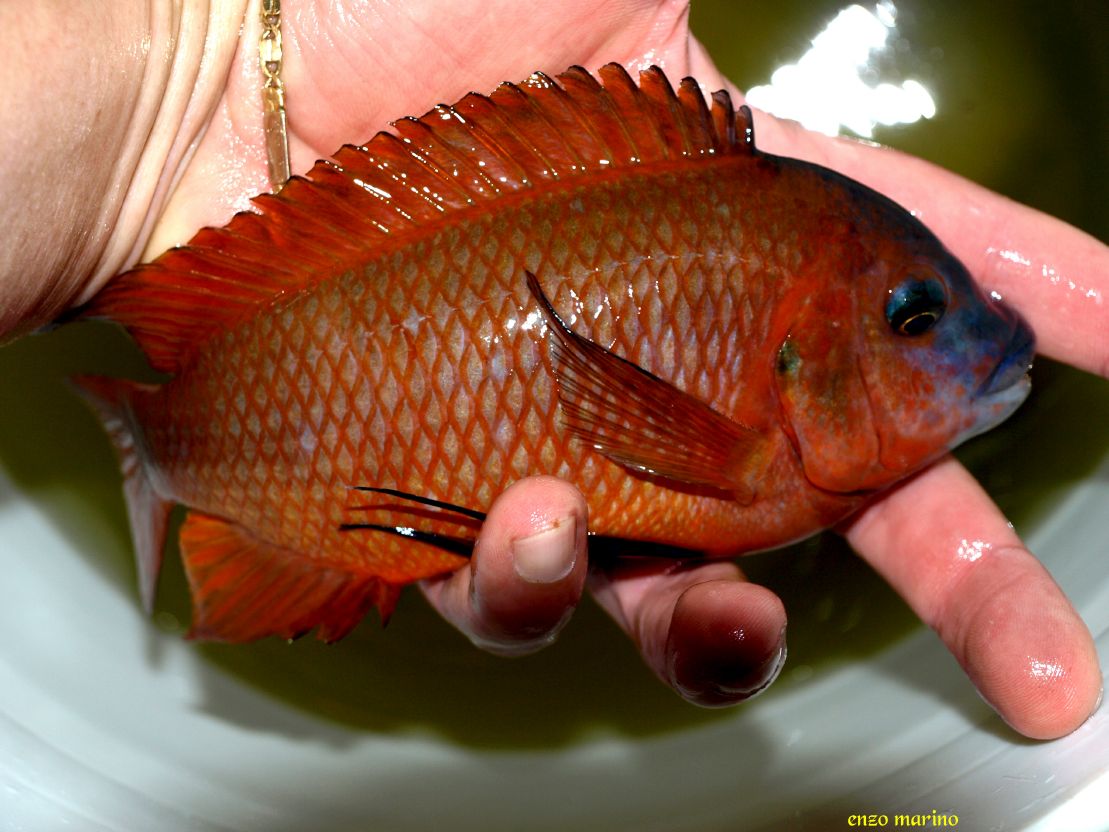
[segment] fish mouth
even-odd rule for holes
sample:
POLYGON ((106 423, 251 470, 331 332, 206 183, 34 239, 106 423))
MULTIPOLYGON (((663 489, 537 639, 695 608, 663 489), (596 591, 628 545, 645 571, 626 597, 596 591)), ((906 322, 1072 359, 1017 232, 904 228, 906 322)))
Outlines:
POLYGON ((958 435, 948 447, 956 447, 969 439, 995 427, 1009 417, 1027 397, 1031 388, 1029 374, 1035 349, 1035 339, 1029 327, 1018 319, 1014 332, 998 363, 979 386, 972 398, 974 419, 963 432, 958 435))
POLYGON ((1035 335, 1025 322, 1018 318, 1009 342, 1003 351, 1001 359, 979 386, 973 397, 977 401, 985 400, 990 403, 1010 398, 1016 393, 1020 393, 1018 401, 1023 399, 1030 387, 1029 373, 1035 352, 1035 335))
POLYGON ((1005 421, 1027 397, 1031 388, 1031 380, 1028 374, 1031 368, 1035 350, 1035 338, 1031 328, 1018 316, 1010 339, 1002 353, 1002 357, 979 386, 971 400, 978 419, 953 443, 952 447, 1005 421))

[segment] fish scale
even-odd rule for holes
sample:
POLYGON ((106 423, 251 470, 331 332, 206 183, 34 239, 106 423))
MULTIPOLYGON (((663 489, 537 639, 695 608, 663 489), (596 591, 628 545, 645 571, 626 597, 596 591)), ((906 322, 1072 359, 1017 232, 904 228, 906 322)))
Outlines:
MULTIPOLYGON (((268 311, 202 349, 189 376, 206 380, 203 392, 185 381, 171 383, 138 414, 154 452, 153 461, 175 483, 174 498, 205 511, 234 515, 280 545, 347 563, 370 557, 381 567, 405 558, 405 547, 389 536, 340 533, 338 525, 351 519, 338 495, 344 486, 365 483, 424 494, 482 510, 508 482, 535 472, 571 478, 589 496, 593 530, 606 535, 643 536, 671 523, 646 511, 658 488, 559 435, 557 398, 541 345, 544 327, 505 326, 536 313, 521 279, 526 268, 558 279, 551 301, 578 321, 577 328, 640 365, 662 373, 709 402, 726 408, 743 362, 704 361, 706 354, 728 358, 752 333, 739 332, 738 316, 718 317, 710 333, 697 333, 698 310, 715 307, 730 311, 722 297, 745 292, 746 280, 704 266, 705 258, 675 259, 672 252, 705 248, 704 237, 725 238, 732 214, 718 214, 718 227, 678 221, 690 197, 712 205, 727 196, 716 175, 696 172, 659 184, 614 182, 516 209, 516 222, 534 234, 503 234, 494 218, 447 229, 410 250, 352 272, 283 308, 268 311), (570 248, 541 230, 562 224, 583 198, 600 204, 592 212, 611 220, 592 229, 606 244, 570 248), (186 451, 171 442, 175 423, 192 421, 192 410, 227 414, 236 428, 213 422, 203 450, 194 441, 186 451), (654 360, 664 336, 677 344, 698 343, 701 351, 674 351, 674 366, 654 360), (690 310, 683 328, 673 328, 664 297, 679 298, 690 310), (493 363, 514 368, 508 389, 483 375, 493 363), (266 355, 259 372, 243 372, 243 354, 266 355), (352 352, 350 332, 368 333, 365 355, 352 352), (290 393, 307 386, 314 392, 310 403, 290 393), (251 471, 249 480, 225 476, 228 469, 251 471), (304 454, 305 430, 312 431, 312 454, 304 454), (591 311, 588 298, 595 295, 609 300, 591 311), (464 280, 454 263, 471 263, 464 280), (646 201, 655 207, 649 214, 634 209, 646 201), (630 275, 623 265, 638 260, 630 275)), ((708 545, 720 523, 698 522, 705 513, 735 513, 734 502, 689 495, 672 508, 683 519, 682 532, 666 541, 708 545)), ((374 522, 405 526, 406 515, 380 512, 374 522)), ((427 575, 459 561, 448 557, 426 564, 427 575)))
POLYGON ((324 641, 340 638, 375 604, 387 616, 402 585, 459 567, 491 503, 513 480, 545 472, 574 482, 586 498, 592 533, 720 556, 782 545, 840 520, 869 496, 943 453, 952 442, 1005 417, 1027 388, 993 391, 981 404, 964 400, 991 375, 1006 338, 1028 350, 1032 342, 1013 315, 988 306, 963 270, 917 220, 875 192, 817 166, 756 151, 750 114, 717 92, 710 110, 691 78, 674 91, 659 69, 642 72, 638 88, 622 68, 610 64, 597 79, 574 67, 555 82, 543 75, 400 122, 362 147, 345 147, 220 229, 202 229, 190 243, 111 281, 87 312, 123 323, 169 382, 155 387, 103 379, 76 380, 102 417, 120 454, 144 601, 150 607, 171 504, 190 507, 179 540, 194 601, 193 636, 236 641, 315 630, 324 641), (910 339, 891 322, 915 320, 910 339))

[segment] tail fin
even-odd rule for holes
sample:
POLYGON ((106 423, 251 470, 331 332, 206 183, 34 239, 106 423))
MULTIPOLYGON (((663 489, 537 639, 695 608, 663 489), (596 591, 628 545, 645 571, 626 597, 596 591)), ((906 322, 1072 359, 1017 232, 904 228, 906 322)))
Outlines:
POLYGON ((101 421, 117 453, 124 480, 124 490, 136 560, 142 605, 148 613, 152 611, 158 577, 161 567, 168 520, 173 503, 157 493, 148 475, 147 467, 137 441, 131 402, 136 395, 156 388, 123 380, 98 377, 82 376, 70 379, 76 390, 90 405, 101 421))

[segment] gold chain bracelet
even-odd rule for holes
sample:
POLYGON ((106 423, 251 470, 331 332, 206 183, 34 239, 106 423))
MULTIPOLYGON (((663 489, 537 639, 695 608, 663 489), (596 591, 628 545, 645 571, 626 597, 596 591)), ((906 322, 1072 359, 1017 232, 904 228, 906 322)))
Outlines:
POLYGON ((264 80, 262 91, 263 105, 263 124, 267 154, 269 178, 274 191, 279 190, 291 176, 283 83, 281 79, 282 62, 281 21, 281 9, 280 0, 262 0, 261 19, 263 28, 259 44, 259 58, 264 80))

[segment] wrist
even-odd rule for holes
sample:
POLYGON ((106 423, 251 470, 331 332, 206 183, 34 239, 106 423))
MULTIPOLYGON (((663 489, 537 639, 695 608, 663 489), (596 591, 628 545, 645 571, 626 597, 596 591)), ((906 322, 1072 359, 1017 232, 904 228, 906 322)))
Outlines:
POLYGON ((125 143, 121 147, 114 174, 117 191, 105 205, 102 226, 111 232, 97 258, 90 279, 75 301, 85 302, 113 275, 137 263, 168 200, 209 125, 226 88, 231 67, 239 48, 239 35, 250 0, 161 0, 152 7, 148 52, 146 56, 141 89, 135 99, 125 143))

